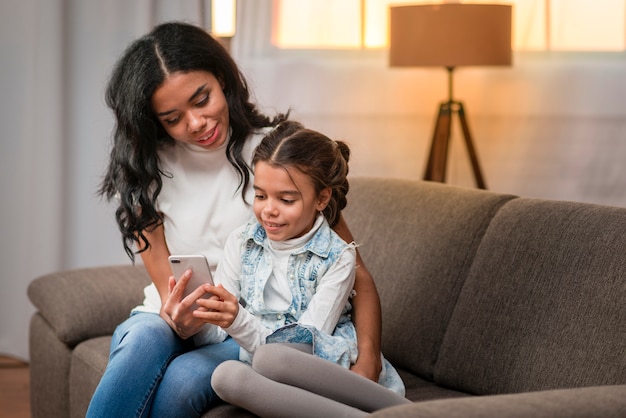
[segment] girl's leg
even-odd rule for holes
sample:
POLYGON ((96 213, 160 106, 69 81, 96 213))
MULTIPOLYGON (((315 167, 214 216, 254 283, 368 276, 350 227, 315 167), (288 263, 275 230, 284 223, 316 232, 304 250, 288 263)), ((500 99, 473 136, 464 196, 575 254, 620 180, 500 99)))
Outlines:
POLYGON ((231 337, 221 343, 205 345, 182 354, 171 361, 155 394, 151 410, 151 416, 172 418, 181 417, 200 417, 202 413, 220 401, 210 385, 211 377, 216 367, 221 363, 227 360, 234 360, 239 358, 239 346, 231 337))
POLYGON ((149 313, 139 313, 133 315, 117 327, 113 335, 109 360, 106 370, 91 400, 86 417, 139 417, 148 415, 155 390, 168 364, 172 358, 188 349, 190 345, 178 337, 158 315, 149 313))
MULTIPOLYGON (((258 373, 245 363, 238 361, 226 361, 217 367, 211 379, 211 384, 218 395, 225 401, 248 410, 261 417, 276 418, 290 418, 294 417, 307 418, 332 417, 353 418, 367 416, 365 412, 299 388, 274 381, 258 373)), ((301 380, 306 380, 309 376, 301 376, 301 380)))
POLYGON ((256 350, 253 360, 253 367, 258 373, 267 377, 272 380, 301 388, 305 390, 367 412, 372 412, 390 406, 411 402, 407 399, 375 382, 356 374, 345 368, 331 362, 310 354, 310 345, 302 350, 302 344, 281 344, 275 343, 263 345, 256 350))

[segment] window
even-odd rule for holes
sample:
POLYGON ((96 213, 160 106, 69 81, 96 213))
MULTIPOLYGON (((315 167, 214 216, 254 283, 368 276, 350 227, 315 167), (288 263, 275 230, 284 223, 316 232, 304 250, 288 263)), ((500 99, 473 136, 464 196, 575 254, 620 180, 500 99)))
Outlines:
POLYGON ((361 48, 360 0, 288 0, 273 3, 275 8, 273 25, 272 43, 282 48, 326 48, 330 49, 351 48, 361 48), (353 18, 345 18, 349 15, 353 18))
MULTIPOLYGON (((513 50, 540 51, 546 50, 561 51, 626 51, 626 0, 490 0, 491 3, 513 4, 513 50)), ((272 43, 279 48, 292 49, 379 49, 387 46, 388 9, 390 5, 432 3, 438 1, 426 0, 274 0, 272 43)), ((484 3, 484 0, 466 0, 461 3, 484 3)))

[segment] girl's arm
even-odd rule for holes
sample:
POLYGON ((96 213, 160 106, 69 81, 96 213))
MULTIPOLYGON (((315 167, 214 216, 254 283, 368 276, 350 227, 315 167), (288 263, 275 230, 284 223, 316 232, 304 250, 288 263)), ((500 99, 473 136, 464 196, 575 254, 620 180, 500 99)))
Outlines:
POLYGON ((217 297, 209 299, 200 299, 195 302, 204 309, 194 311, 194 316, 203 322, 219 326, 225 330, 242 347, 252 354, 260 345, 264 343, 266 338, 272 331, 264 326, 258 319, 239 304, 241 289, 240 277, 241 273, 241 252, 242 248, 240 238, 241 232, 245 225, 231 233, 225 244, 223 257, 218 266, 214 278, 215 286, 204 285, 204 289, 217 297))
MULTIPOLYGON (((232 248, 227 241, 225 255, 219 266, 215 276, 216 286, 205 285, 205 289, 218 296, 220 300, 197 300, 198 305, 203 306, 206 312, 195 312, 196 316, 203 319, 212 324, 220 326, 237 341, 239 345, 250 353, 254 353, 259 346, 265 343, 266 339, 274 330, 266 327, 252 314, 238 304, 239 292, 239 284, 237 280, 240 270, 237 263, 232 263, 231 259, 240 260, 242 256, 230 257, 232 248)), ((346 304, 354 284, 355 264, 355 249, 347 249, 336 262, 322 277, 306 310, 299 319, 299 323, 312 326, 328 334, 332 333, 346 304)))
POLYGON ((183 299, 182 294, 191 275, 185 274, 176 284, 168 262, 169 251, 166 244, 163 225, 159 225, 155 229, 143 232, 150 243, 150 248, 140 253, 147 271, 159 294, 161 301, 160 315, 181 338, 186 339, 197 333, 204 324, 204 322, 194 317, 191 308, 197 298, 201 297, 204 292, 199 288, 183 299))
MULTIPOLYGON (((353 310, 352 318, 356 328, 359 355, 355 364, 351 366, 351 371, 377 382, 382 368, 381 357, 381 341, 382 325, 380 301, 372 275, 367 269, 357 249, 357 261, 356 278, 354 288, 356 294, 352 300, 353 310)), ((342 215, 334 229, 343 240, 352 243, 354 239, 342 215)))

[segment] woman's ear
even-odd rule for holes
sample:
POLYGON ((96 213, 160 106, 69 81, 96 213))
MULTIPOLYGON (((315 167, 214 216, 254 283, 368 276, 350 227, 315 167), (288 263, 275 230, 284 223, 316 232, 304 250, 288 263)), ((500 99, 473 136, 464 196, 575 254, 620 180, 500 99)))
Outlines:
POLYGON ((329 186, 320 192, 318 196, 318 200, 317 211, 320 212, 324 210, 327 206, 329 203, 332 196, 332 190, 329 186))

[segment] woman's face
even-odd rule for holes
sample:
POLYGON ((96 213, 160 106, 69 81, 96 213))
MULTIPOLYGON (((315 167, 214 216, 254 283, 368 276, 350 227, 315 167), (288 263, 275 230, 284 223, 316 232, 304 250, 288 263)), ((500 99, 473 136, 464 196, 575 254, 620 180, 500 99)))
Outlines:
POLYGON ((172 73, 154 92, 151 102, 153 110, 155 114, 168 134, 175 140, 209 149, 218 148, 226 142, 229 128, 229 109, 219 80, 211 73, 202 71, 172 73))

